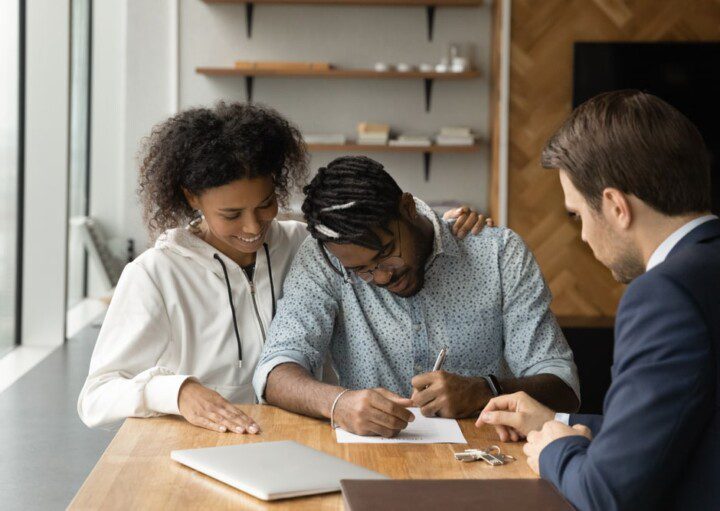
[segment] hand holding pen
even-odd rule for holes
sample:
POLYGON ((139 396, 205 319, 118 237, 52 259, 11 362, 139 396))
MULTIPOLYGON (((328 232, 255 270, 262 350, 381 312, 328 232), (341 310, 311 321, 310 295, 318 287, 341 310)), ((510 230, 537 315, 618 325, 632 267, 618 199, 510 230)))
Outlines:
POLYGON ((422 415, 430 417, 436 416, 450 418, 468 417, 477 414, 492 396, 488 394, 487 385, 482 378, 465 377, 441 370, 449 350, 445 346, 439 353, 432 371, 416 375, 411 382, 414 390, 411 399, 415 406, 420 407, 422 415))

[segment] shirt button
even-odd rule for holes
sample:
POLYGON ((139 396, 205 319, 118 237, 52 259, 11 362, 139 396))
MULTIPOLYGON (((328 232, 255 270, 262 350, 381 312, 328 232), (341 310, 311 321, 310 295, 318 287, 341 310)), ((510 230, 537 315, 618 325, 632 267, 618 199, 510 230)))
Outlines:
POLYGON ((418 323, 413 325, 413 328, 415 332, 420 332, 422 328, 422 325, 418 323))
POLYGON ((421 364, 415 364, 414 368, 416 373, 421 373, 423 368, 422 368, 421 364))

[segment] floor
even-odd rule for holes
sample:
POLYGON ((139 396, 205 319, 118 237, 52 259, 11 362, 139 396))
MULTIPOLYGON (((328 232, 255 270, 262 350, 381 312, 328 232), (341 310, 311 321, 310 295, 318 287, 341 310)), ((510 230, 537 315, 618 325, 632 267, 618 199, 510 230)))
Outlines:
POLYGON ((87 373, 89 361, 98 332, 98 325, 91 325, 81 331, 64 345, 58 348, 0 394, 0 508, 4 511, 65 509, 118 429, 90 430, 79 419, 76 410, 76 401, 87 373))

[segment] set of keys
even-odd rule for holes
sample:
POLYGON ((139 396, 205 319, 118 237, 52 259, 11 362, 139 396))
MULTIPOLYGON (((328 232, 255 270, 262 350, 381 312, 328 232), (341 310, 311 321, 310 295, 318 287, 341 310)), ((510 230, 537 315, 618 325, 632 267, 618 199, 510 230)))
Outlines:
POLYGON ((456 460, 464 462, 471 462, 479 460, 482 460, 492 466, 501 466, 511 461, 515 461, 514 457, 508 454, 503 454, 497 445, 492 445, 484 449, 468 449, 462 452, 458 452, 454 454, 456 460))

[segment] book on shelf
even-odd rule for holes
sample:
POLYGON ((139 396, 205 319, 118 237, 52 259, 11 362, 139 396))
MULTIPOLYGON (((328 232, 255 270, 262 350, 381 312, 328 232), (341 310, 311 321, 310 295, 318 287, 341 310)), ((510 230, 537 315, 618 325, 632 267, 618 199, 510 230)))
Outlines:
POLYGON ((441 127, 439 134, 443 136, 458 137, 468 137, 473 135, 471 128, 467 127, 460 127, 456 126, 454 127, 441 127))
POLYGON ((304 135, 304 139, 307 144, 339 145, 344 145, 347 141, 346 136, 342 134, 321 134, 312 133, 304 135))
POLYGON ((377 123, 362 122, 357 125, 357 133, 389 133, 390 129, 389 124, 377 123))
POLYGON ((389 145, 393 146, 404 147, 427 147, 431 146, 431 141, 429 137, 421 135, 402 135, 394 139, 389 141, 389 145))
POLYGON ((389 124, 361 122, 357 127, 357 131, 358 137, 356 142, 360 145, 387 145, 390 134, 390 128, 389 124))
POLYGON ((388 138, 368 138, 358 137, 357 142, 358 145, 388 145, 388 138))
POLYGON ((441 135, 437 135, 435 139, 437 145, 444 146, 471 146, 475 144, 475 137, 473 136, 464 137, 441 135))

